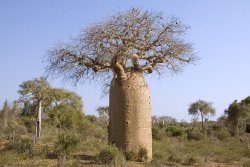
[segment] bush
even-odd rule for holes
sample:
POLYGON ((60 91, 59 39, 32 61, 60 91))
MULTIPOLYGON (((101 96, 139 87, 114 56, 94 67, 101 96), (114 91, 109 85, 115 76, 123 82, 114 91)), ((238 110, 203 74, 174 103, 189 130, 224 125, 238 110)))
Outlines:
POLYGON ((58 140, 55 145, 55 154, 56 152, 59 156, 58 157, 58 166, 64 166, 64 162, 67 156, 69 156, 76 151, 77 145, 78 145, 80 141, 77 136, 73 135, 75 134, 65 133, 63 133, 58 135, 58 140))
POLYGON ((221 126, 217 124, 213 124, 211 127, 212 130, 215 131, 220 131, 221 130, 221 126))
POLYGON ((136 160, 137 156, 135 152, 131 151, 128 151, 124 152, 124 153, 126 160, 130 160, 131 161, 136 160))
POLYGON ((29 154, 32 150, 32 141, 27 139, 18 138, 14 140, 7 144, 6 147, 7 150, 11 150, 18 153, 23 153, 28 152, 29 154))
POLYGON ((5 129, 2 133, 6 136, 8 140, 12 139, 16 136, 15 135, 21 134, 22 135, 27 134, 28 131, 26 126, 22 125, 17 125, 19 126, 13 125, 12 127, 10 126, 6 128, 5 129))
POLYGON ((75 128, 76 129, 80 127, 84 118, 82 113, 75 111, 69 110, 68 110, 61 112, 57 113, 57 117, 58 123, 57 127, 59 128, 66 129, 71 129, 75 128))
POLYGON ((179 163, 181 162, 181 159, 179 157, 171 155, 171 156, 168 157, 168 161, 170 162, 179 163))
POLYGON ((193 157, 189 157, 187 158, 186 158, 184 163, 185 165, 189 165, 193 166, 197 161, 197 159, 193 157))
POLYGON ((22 118, 22 121, 26 127, 28 132, 30 133, 34 133, 35 129, 35 118, 31 117, 28 117, 26 116, 22 118))
POLYGON ((155 140, 161 140, 162 139, 162 135, 160 134, 160 130, 158 128, 154 127, 152 127, 152 138, 155 140))
POLYGON ((158 124, 160 128, 166 127, 165 126, 164 122, 159 122, 159 124, 158 124))
POLYGON ((187 134, 187 139, 190 140, 198 140, 196 141, 201 140, 205 138, 205 135, 199 131, 197 130, 190 130, 192 131, 188 131, 187 134))
POLYGON ((157 152, 153 153, 153 159, 157 160, 161 160, 165 158, 165 155, 161 152, 157 152))
POLYGON ((227 139, 231 136, 230 132, 226 130, 222 130, 220 131, 219 131, 216 133, 216 137, 221 141, 225 141, 227 139))
POLYGON ((97 117, 94 115, 86 115, 86 118, 92 123, 97 123, 97 117))
POLYGON ((59 134, 58 137, 57 142, 55 144, 55 152, 59 154, 60 155, 68 156, 72 154, 74 152, 75 152, 78 145, 80 141, 76 135, 68 133, 61 133, 63 134, 59 134))
POLYGON ((37 157, 47 159, 45 158, 53 159, 57 158, 53 150, 53 147, 51 147, 47 145, 42 145, 38 144, 38 145, 35 144, 32 148, 31 152, 30 153, 30 157, 37 157))
POLYGON ((141 147, 138 152, 138 160, 141 162, 143 162, 147 160, 148 158, 148 152, 146 148, 141 147))
POLYGON ((20 125, 15 128, 15 132, 18 134, 26 134, 28 131, 27 127, 22 125, 20 125))
POLYGON ((167 128, 166 131, 169 136, 171 136, 175 137, 180 136, 184 134, 184 130, 182 128, 175 126, 171 126, 167 128))
POLYGON ((110 164, 114 162, 117 157, 118 157, 120 153, 117 147, 113 146, 108 146, 101 150, 96 159, 98 163, 103 164, 110 164))

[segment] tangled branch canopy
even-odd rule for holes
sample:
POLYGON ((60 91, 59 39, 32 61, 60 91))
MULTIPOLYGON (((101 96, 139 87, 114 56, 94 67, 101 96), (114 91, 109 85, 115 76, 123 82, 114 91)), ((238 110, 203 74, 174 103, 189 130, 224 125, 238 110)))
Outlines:
POLYGON ((109 76, 114 74, 116 78, 122 80, 126 79, 126 73, 132 70, 136 70, 147 73, 151 73, 155 71, 160 74, 166 71, 171 71, 176 72, 180 71, 183 65, 194 62, 196 59, 192 51, 192 44, 186 41, 182 38, 188 28, 187 26, 183 25, 179 19, 175 17, 164 19, 161 14, 155 13, 134 8, 124 13, 118 13, 103 21, 95 23, 85 28, 81 31, 80 35, 74 38, 69 43, 61 43, 49 50, 47 60, 48 64, 46 70, 52 74, 62 76, 66 79, 71 79, 76 81, 85 80, 101 77, 109 76))

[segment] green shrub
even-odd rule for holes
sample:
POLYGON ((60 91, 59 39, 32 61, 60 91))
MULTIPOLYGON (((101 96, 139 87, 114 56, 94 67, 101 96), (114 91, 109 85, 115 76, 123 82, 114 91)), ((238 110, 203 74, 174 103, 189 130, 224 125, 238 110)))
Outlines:
POLYGON ((15 138, 16 135, 22 135, 27 134, 28 131, 26 126, 22 125, 17 125, 19 126, 14 125, 12 126, 10 126, 4 129, 4 131, 2 132, 5 137, 7 137, 7 140, 11 140, 11 139, 15 138))
POLYGON ((187 165, 193 166, 197 161, 197 159, 193 157, 188 157, 187 159, 186 157, 184 164, 187 165))
POLYGON ((161 152, 156 152, 154 153, 153 154, 153 158, 157 160, 161 160, 165 158, 165 154, 164 156, 161 152))
POLYGON ((58 135, 58 138, 56 143, 55 144, 55 152, 60 155, 68 156, 72 154, 74 152, 75 152, 78 145, 80 141, 78 137, 76 135, 68 133, 62 133, 58 135))
POLYGON ((35 118, 26 116, 24 116, 23 118, 22 116, 22 121, 26 127, 28 132, 30 133, 34 133, 35 129, 35 118))
POLYGON ((158 128, 154 127, 152 127, 152 138, 155 140, 161 140, 162 139, 162 135, 160 134, 160 130, 158 128))
POLYGON ((198 140, 196 141, 201 140, 205 138, 205 135, 201 132, 197 130, 190 130, 192 131, 188 131, 187 134, 187 139, 190 140, 198 140))
POLYGON ((26 153, 26 152, 30 153, 32 150, 32 141, 28 139, 17 138, 17 139, 12 140, 11 142, 6 145, 6 150, 11 150, 18 153, 26 153))
POLYGON ((124 153, 126 160, 130 160, 131 161, 136 160, 137 156, 137 154, 135 152, 131 151, 125 151, 124 153))
POLYGON ((220 131, 221 130, 221 126, 217 124, 213 124, 211 127, 212 130, 215 131, 220 131))
POLYGON ((48 158, 52 159, 53 157, 53 159, 58 158, 55 155, 54 151, 53 150, 52 152, 53 148, 54 147, 46 145, 42 145, 38 144, 39 145, 34 145, 32 148, 31 152, 30 153, 30 157, 37 157, 45 159, 48 158), (52 156, 53 155, 55 156, 52 156))
POLYGON ((220 131, 219 131, 216 133, 216 137, 221 141, 225 141, 227 139, 231 136, 230 132, 226 130, 222 130, 220 131))
POLYGON ((79 149, 81 149, 83 151, 97 150, 101 150, 99 149, 103 148, 103 143, 99 140, 95 138, 88 138, 88 139, 81 141, 79 145, 79 149))
POLYGON ((100 151, 100 152, 96 158, 97 162, 101 164, 110 164, 114 162, 115 160, 119 155, 120 154, 118 148, 114 146, 108 146, 106 147, 100 151))
POLYGON ((80 141, 76 135, 68 133, 62 133, 58 135, 58 139, 56 143, 55 144, 55 153, 59 154, 58 155, 58 166, 64 166, 64 163, 67 156, 70 156, 75 152, 78 145, 80 141))
POLYGON ((162 128, 166 126, 164 123, 165 122, 159 122, 159 124, 158 124, 160 128, 162 128))
POLYGON ((166 131, 169 136, 171 136, 175 137, 180 136, 184 134, 184 132, 183 128, 182 128, 175 126, 171 126, 167 128, 166 131))
POLYGON ((141 147, 138 152, 138 160, 141 162, 143 162, 148 160, 148 152, 146 148, 141 147))
POLYGON ((168 157, 168 161, 171 162, 180 163, 181 161, 181 159, 179 157, 171 155, 171 156, 168 157))
POLYGON ((15 132, 18 134, 26 134, 28 131, 27 127, 22 125, 20 125, 15 128, 15 132))
POLYGON ((213 130, 211 128, 207 128, 207 129, 202 130, 202 133, 208 136, 212 136, 213 134, 213 130))
POLYGON ((86 115, 86 118, 92 123, 97 123, 97 117, 94 115, 86 115))

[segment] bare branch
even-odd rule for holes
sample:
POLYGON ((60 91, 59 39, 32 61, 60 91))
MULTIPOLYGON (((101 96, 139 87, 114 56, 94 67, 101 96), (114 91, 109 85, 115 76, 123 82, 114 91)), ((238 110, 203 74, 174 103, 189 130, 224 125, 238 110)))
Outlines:
POLYGON ((192 45, 184 40, 183 37, 188 27, 182 24, 178 18, 174 17, 164 19, 162 15, 157 13, 146 11, 134 8, 124 13, 118 13, 103 21, 95 23, 83 29, 78 37, 72 39, 68 44, 60 43, 49 51, 47 60, 48 64, 47 68, 47 72, 57 75, 63 76, 66 79, 71 79, 77 82, 80 80, 90 80, 97 77, 101 77, 106 73, 109 77, 113 71, 118 80, 126 80, 126 71, 137 70, 148 73, 151 73, 156 70, 160 74, 166 71, 178 72, 185 64, 189 64, 197 60, 192 51, 192 45))

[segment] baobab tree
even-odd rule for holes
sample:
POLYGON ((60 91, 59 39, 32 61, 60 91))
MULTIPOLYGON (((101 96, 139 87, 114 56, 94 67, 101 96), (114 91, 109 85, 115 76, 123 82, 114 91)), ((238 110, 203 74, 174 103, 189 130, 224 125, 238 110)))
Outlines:
POLYGON ((37 112, 36 127, 36 137, 40 138, 41 134, 42 114, 45 111, 49 112, 49 116, 52 120, 55 115, 60 116, 60 125, 57 127, 74 127, 77 123, 72 118, 78 119, 80 115, 83 115, 82 110, 83 106, 81 97, 75 93, 64 89, 51 87, 46 78, 42 77, 38 77, 40 78, 35 78, 31 80, 24 81, 20 86, 20 90, 19 91, 20 95, 19 99, 19 103, 21 103, 32 112, 37 112))
POLYGON ((43 101, 48 97, 48 93, 50 86, 46 79, 42 77, 38 78, 37 78, 30 80, 24 81, 20 86, 19 94, 21 95, 18 101, 22 103, 31 102, 36 106, 37 110, 36 130, 36 137, 38 137, 39 138, 41 134, 41 130, 42 114, 43 101))
POLYGON ((80 34, 69 42, 65 43, 60 43, 49 50, 46 62, 48 63, 46 70, 50 75, 58 76, 78 82, 83 82, 95 79, 102 79, 98 81, 103 83, 107 78, 110 82, 109 117, 109 143, 129 151, 137 152, 142 147, 147 149, 149 160, 152 156, 151 114, 150 97, 149 89, 144 78, 144 73, 149 74, 151 73, 162 74, 167 71, 176 72, 180 71, 185 64, 189 64, 197 60, 192 51, 192 44, 184 40, 183 36, 188 28, 178 18, 174 17, 164 18, 161 13, 145 11, 135 8, 123 13, 120 12, 105 20, 90 25, 82 30, 80 34))
POLYGON ((195 102, 190 104, 189 108, 188 109, 188 113, 192 115, 200 115, 201 117, 202 125, 202 129, 204 129, 204 117, 207 115, 213 115, 215 114, 215 110, 214 107, 213 107, 211 102, 207 102, 203 100, 199 100, 195 102))

